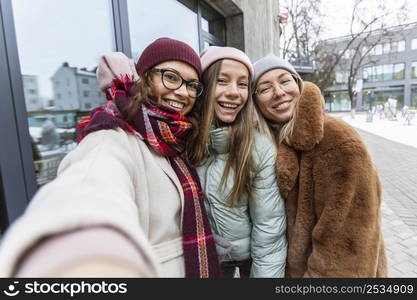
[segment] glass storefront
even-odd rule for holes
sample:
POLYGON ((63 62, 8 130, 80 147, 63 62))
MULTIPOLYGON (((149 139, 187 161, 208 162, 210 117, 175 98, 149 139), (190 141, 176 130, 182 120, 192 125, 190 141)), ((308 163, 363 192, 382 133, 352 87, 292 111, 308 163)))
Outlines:
POLYGON ((386 87, 373 88, 363 89, 362 94, 363 92, 363 104, 365 108, 375 107, 377 104, 385 104, 389 99, 393 99, 397 100, 397 109, 401 109, 404 104, 404 86, 390 86, 386 87))
MULTIPOLYGON (((100 55, 116 50, 112 4, 112 0, 76 0, 59 3, 54 0, 12 0, 17 43, 24 94, 38 187, 55 178, 58 165, 64 156, 76 146, 75 127, 80 118, 89 114, 92 109, 105 103, 105 97, 98 87, 95 72, 100 55)), ((199 4, 202 14, 201 21, 203 25, 202 31, 214 35, 219 39, 224 39, 224 18, 207 5, 193 0, 159 0, 155 1, 135 0, 127 0, 127 8, 132 58, 136 61, 146 46, 157 38, 165 36, 183 41, 191 45, 198 53, 200 49, 200 41, 197 10, 199 4)))
POLYGON ((3 89, 0 105, 1 137, 9 142, 2 145, 0 153, 0 214, 0 230, 21 214, 38 188, 55 178, 58 166, 64 156, 76 147, 76 125, 83 116, 89 115, 91 110, 105 103, 106 99, 97 84, 96 75, 97 64, 101 55, 114 51, 122 51, 136 60, 146 46, 158 37, 165 36, 181 40, 189 44, 198 52, 208 45, 225 45, 225 18, 202 0, 156 0, 151 2, 143 0, 79 0, 67 1, 45 0, 2 0, 0 7, 0 50, 1 85, 3 89))
POLYGON ((325 107, 329 112, 350 111, 351 109, 351 102, 347 91, 341 91, 337 92, 330 92, 326 95, 325 100, 325 107))
POLYGON ((105 103, 105 98, 97 86, 95 71, 99 57, 103 54, 115 50, 112 10, 111 0, 92 0, 88 1, 78 0, 66 1, 44 0, 12 0, 18 51, 30 134, 38 187, 55 178, 58 165, 64 156, 76 146, 75 135, 75 127, 78 120, 84 115, 88 115, 91 109, 105 103))

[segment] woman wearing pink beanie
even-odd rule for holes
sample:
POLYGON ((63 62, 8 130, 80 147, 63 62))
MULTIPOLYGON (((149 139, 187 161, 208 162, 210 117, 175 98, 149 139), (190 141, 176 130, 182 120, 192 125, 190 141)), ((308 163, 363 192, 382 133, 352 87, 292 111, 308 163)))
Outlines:
MULTIPOLYGON (((190 161, 197 169, 205 197, 207 212, 215 237, 217 251, 221 260, 222 272, 225 277, 233 277, 237 266, 241 277, 284 277, 287 246, 286 237, 286 220, 284 204, 278 189, 275 172, 275 149, 272 139, 262 135, 255 129, 254 118, 254 108, 251 89, 251 81, 254 75, 252 64, 247 55, 238 49, 230 47, 212 47, 204 50, 201 54, 204 90, 202 101, 196 103, 196 110, 191 116, 199 121, 199 125, 191 138, 191 142, 194 146, 188 154, 190 161)), ((261 118, 258 123, 266 122, 261 118)))
POLYGON ((190 46, 182 42, 168 38, 154 40, 143 52, 136 65, 121 53, 106 54, 101 58, 97 72, 99 87, 107 93, 108 105, 93 110, 90 117, 82 121, 79 127, 79 144, 76 149, 66 156, 60 165, 57 178, 42 188, 34 198, 23 217, 13 225, 4 238, 0 250, 0 274, 4 276, 45 277, 114 277, 146 276, 207 278, 220 276, 220 268, 212 233, 205 209, 201 188, 196 170, 189 163, 185 156, 187 139, 194 128, 188 117, 203 90, 199 80, 201 73, 201 59, 190 46))

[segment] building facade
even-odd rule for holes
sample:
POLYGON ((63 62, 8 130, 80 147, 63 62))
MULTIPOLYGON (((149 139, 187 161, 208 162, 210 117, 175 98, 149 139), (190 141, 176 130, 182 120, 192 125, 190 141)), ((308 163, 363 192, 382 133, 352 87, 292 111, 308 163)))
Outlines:
POLYGON ((39 91, 38 80, 36 75, 26 75, 22 74, 22 79, 23 83, 24 93, 26 107, 28 112, 33 111, 41 110, 43 108, 43 104, 41 99, 39 95, 39 91))
POLYGON ((59 111, 74 110, 81 113, 86 112, 86 113, 90 112, 92 108, 105 104, 106 100, 104 95, 100 90, 96 78, 95 69, 89 71, 85 68, 77 69, 79 68, 68 66, 70 65, 65 61, 53 75, 51 79, 53 90, 53 111, 59 111))
MULTIPOLYGON (((372 43, 372 38, 370 44, 375 44, 364 58, 358 70, 354 90, 356 98, 356 110, 367 110, 385 103, 390 99, 396 100, 397 108, 400 109, 404 106, 413 107, 417 107, 417 23, 403 25, 389 28, 384 33, 385 37, 380 37, 378 31, 373 35, 376 43, 372 43)), ((345 64, 341 63, 336 70, 334 84, 326 90, 326 108, 331 111, 348 111, 352 108, 347 89, 347 79, 349 72, 347 67, 356 50, 366 52, 366 47, 361 47, 354 43, 350 47, 346 52, 342 60, 345 64)), ((349 40, 343 37, 325 41, 332 47, 342 49, 349 40)))
POLYGON ((233 46, 243 50, 254 60, 271 53, 279 54, 278 0, 153 0, 82 0, 62 1, 0 0, 0 86, 2 93, 0 104, 0 139, 2 143, 0 150, 0 229, 4 231, 8 224, 19 216, 40 186, 53 179, 60 161, 75 145, 75 125, 80 117, 105 101, 95 79, 95 71, 100 55, 119 50, 136 61, 147 44, 160 37, 170 37, 189 43, 198 53, 211 44, 233 46), (53 138, 45 145, 48 135, 53 138))

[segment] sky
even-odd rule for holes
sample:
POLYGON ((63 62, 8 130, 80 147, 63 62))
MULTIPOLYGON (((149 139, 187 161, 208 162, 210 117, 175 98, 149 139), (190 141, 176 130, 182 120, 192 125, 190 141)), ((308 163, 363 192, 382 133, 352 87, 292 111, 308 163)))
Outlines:
MULTIPOLYGON (((323 38, 330 38, 343 36, 349 34, 349 28, 351 13, 353 6, 353 0, 321 0, 322 4, 322 11, 326 16, 323 20, 323 24, 325 29, 323 33, 323 38)), ((406 23, 417 22, 417 1, 413 0, 384 0, 383 2, 391 12, 396 12, 401 5, 405 2, 407 3, 408 11, 408 19, 402 20, 402 24, 406 23)), ((367 8, 372 10, 376 4, 376 0, 364 0, 364 3, 367 8)), ((396 20, 392 20, 392 25, 397 25, 396 20)))
MULTIPOLYGON (((68 62, 71 67, 86 68, 90 70, 97 66, 100 56, 115 50, 111 4, 111 0, 18 0, 12 0, 21 72, 26 75, 37 75, 40 95, 45 101, 54 97, 51 81, 52 76, 64 62, 68 62)), ((198 51, 198 38, 196 14, 175 0, 127 0, 129 17, 132 53, 135 60, 144 47, 155 39, 155 36, 168 36, 185 41, 198 51)))
POLYGON ((115 45, 113 37, 113 30, 110 1, 96 0, 75 0, 67 1, 45 0, 12 0, 20 64, 22 74, 37 75, 41 97, 52 97, 52 87, 50 78, 64 62, 68 62, 71 66, 85 67, 90 70, 96 66, 98 60, 101 55, 115 50, 115 45), (95 41, 94 44, 87 41, 95 41))

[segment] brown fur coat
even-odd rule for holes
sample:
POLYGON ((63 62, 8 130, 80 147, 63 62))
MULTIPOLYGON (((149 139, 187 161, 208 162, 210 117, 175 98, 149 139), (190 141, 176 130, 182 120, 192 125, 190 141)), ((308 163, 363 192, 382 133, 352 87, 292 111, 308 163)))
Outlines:
POLYGON ((323 111, 323 99, 317 86, 307 81, 296 114, 296 119, 291 146, 280 144, 278 151, 278 179, 281 192, 286 201, 288 224, 287 235, 289 240, 286 277, 387 277, 387 262, 381 230, 381 186, 377 171, 363 142, 353 128, 341 120, 325 115, 323 111))

